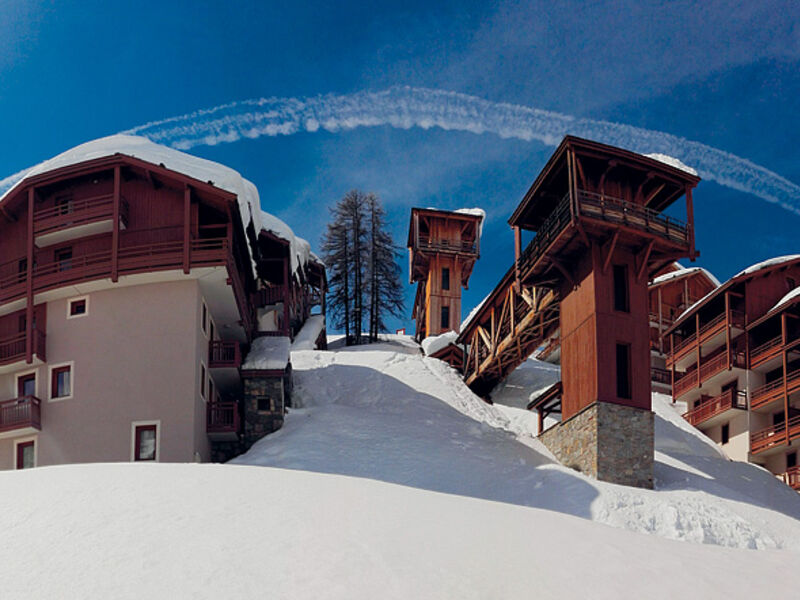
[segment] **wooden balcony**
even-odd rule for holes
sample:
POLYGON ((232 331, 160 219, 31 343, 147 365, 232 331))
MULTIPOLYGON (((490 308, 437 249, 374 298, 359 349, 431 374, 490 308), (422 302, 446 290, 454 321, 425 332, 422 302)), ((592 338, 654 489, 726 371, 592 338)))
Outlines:
POLYGON ((691 425, 696 426, 708 420, 729 410, 736 409, 743 410, 747 410, 746 396, 744 392, 731 389, 717 396, 704 401, 693 409, 686 412, 683 416, 691 425))
POLYGON ((693 388, 699 386, 698 373, 696 369, 692 371, 688 372, 680 378, 675 380, 673 387, 673 397, 675 400, 693 388))
POLYGON ((757 409, 775 401, 782 399, 785 394, 790 394, 800 390, 800 369, 788 373, 785 385, 783 378, 777 380, 758 387, 751 392, 751 408, 757 409))
POLYGON ((753 454, 760 453, 775 447, 786 445, 793 439, 800 437, 800 416, 789 419, 788 423, 782 422, 755 432, 750 435, 750 449, 753 454))
POLYGON ((651 381, 669 386, 671 385, 671 375, 670 371, 656 367, 651 367, 651 381))
POLYGON ((259 290, 255 293, 254 303, 257 308, 262 308, 283 302, 285 302, 287 297, 287 286, 283 285, 277 285, 279 286, 266 287, 259 290))
POLYGON ((753 369, 779 355, 782 349, 783 342, 781 334, 760 345, 750 351, 750 368, 753 369))
MULTIPOLYGON (((26 360, 26 334, 24 332, 0 340, 0 367, 11 367, 26 360)), ((33 331, 32 345, 33 343, 33 355, 41 361, 46 361, 46 334, 38 329, 33 331)))
POLYGON ((744 330, 745 326, 745 315, 741 311, 735 310, 729 310, 727 320, 725 312, 716 316, 710 321, 700 326, 699 331, 691 334, 676 344, 669 354, 666 361, 668 367, 670 366, 683 358, 692 352, 696 351, 698 343, 702 346, 712 339, 725 331, 726 323, 729 323, 732 327, 744 330))
POLYGON ((698 387, 719 373, 727 370, 731 367, 746 368, 746 358, 744 353, 734 351, 731 355, 731 360, 729 364, 727 350, 723 348, 711 356, 701 360, 699 369, 694 369, 688 372, 674 383, 673 388, 673 397, 676 399, 694 387, 698 387))
MULTIPOLYGON (((108 194, 89 198, 71 199, 67 202, 54 206, 34 211, 34 233, 37 246, 42 247, 85 236, 108 232, 113 229, 114 206, 114 194, 108 194)), ((129 205, 125 199, 121 197, 119 218, 121 228, 125 229, 128 225, 129 205)))
POLYGON ((782 480, 790 487, 795 490, 800 491, 800 467, 797 466, 789 468, 785 473, 782 474, 782 480))
POLYGON ((234 441, 238 440, 240 429, 240 416, 237 402, 209 402, 207 405, 207 433, 211 441, 234 441))
POLYGON ((240 368, 242 363, 242 355, 240 342, 234 341, 226 341, 214 340, 209 342, 209 353, 208 364, 210 369, 219 368, 240 368))
POLYGON ((0 436, 7 438, 9 434, 16 435, 23 435, 41 430, 41 402, 36 396, 26 396, 1 402, 0 403, 0 436))
POLYGON ((428 236, 420 235, 418 244, 413 249, 420 252, 451 252, 461 254, 477 254, 477 246, 476 242, 463 241, 433 240, 428 236))

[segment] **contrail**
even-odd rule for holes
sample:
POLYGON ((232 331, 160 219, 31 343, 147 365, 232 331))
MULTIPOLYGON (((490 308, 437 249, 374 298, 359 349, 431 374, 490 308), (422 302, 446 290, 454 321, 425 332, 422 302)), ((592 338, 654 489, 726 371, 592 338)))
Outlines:
MULTIPOLYGON (((153 141, 184 150, 197 146, 234 142, 243 138, 286 135, 323 130, 330 132, 346 131, 360 127, 389 126, 402 129, 438 127, 442 129, 494 135, 556 146, 565 134, 572 134, 643 153, 661 153, 677 158, 694 168, 702 178, 739 191, 746 192, 800 215, 800 186, 753 162, 724 151, 670 134, 607 121, 587 119, 515 104, 491 102, 477 97, 448 91, 403 86, 380 91, 365 91, 342 95, 328 94, 305 98, 264 98, 241 101, 141 125, 123 132, 147 137, 153 141)), ((0 193, 12 185, 26 172, 21 172, 0 180, 0 193)))

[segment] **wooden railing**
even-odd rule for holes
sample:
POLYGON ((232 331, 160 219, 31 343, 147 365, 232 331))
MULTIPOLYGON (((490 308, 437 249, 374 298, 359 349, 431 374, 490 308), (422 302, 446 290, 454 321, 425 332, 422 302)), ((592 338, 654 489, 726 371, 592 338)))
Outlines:
POLYGON ((782 474, 782 480, 790 487, 795 490, 800 490, 800 467, 796 466, 788 468, 786 472, 782 474))
POLYGON ((686 412, 683 416, 688 422, 695 426, 719 414, 731 409, 735 409, 746 410, 747 406, 746 401, 746 394, 742 391, 738 391, 734 389, 730 389, 717 396, 704 401, 694 408, 686 412))
POLYGON ((683 340, 676 344, 673 349, 670 355, 670 360, 673 362, 681 357, 685 354, 692 348, 697 339, 696 334, 691 334, 683 340))
POLYGON ((680 378, 675 380, 673 384, 673 398, 676 399, 691 389, 698 386, 698 375, 697 370, 693 370, 688 372, 680 378))
POLYGON ((700 328, 699 333, 701 341, 717 332, 717 330, 723 328, 721 327, 725 322, 727 318, 724 312, 705 324, 700 328))
POLYGON ((670 371, 656 367, 651 367, 651 381, 667 385, 671 385, 671 375, 670 371))
POLYGON ((30 395, 10 400, 0 403, 0 432, 3 432, 30 427, 41 430, 41 401, 35 396, 30 395))
MULTIPOLYGON (((26 359, 26 333, 23 332, 0 340, 0 365, 15 362, 26 359)), ((33 354, 37 356, 42 360, 46 360, 46 334, 38 329, 33 331, 33 354)))
POLYGON ((242 361, 241 344, 236 341, 227 341, 213 340, 209 342, 209 368, 240 368, 242 361))
POLYGON ((237 402, 209 402, 207 405, 207 433, 211 434, 216 433, 238 433, 240 430, 240 416, 237 402))
POLYGON ((786 387, 784 387, 784 382, 782 377, 776 380, 763 385, 755 389, 751 393, 751 404, 753 409, 758 408, 783 397, 784 393, 791 393, 800 388, 800 368, 789 373, 786 378, 786 387))
MULTIPOLYGON (((34 231, 36 235, 44 235, 68 227, 72 227, 113 218, 114 206, 114 198, 112 194, 87 198, 71 199, 66 203, 43 209, 38 210, 34 212, 34 231)), ((124 198, 120 198, 120 219, 125 227, 128 223, 129 207, 128 203, 124 198)))
POLYGON ((782 345, 782 336, 779 335, 775 337, 751 350, 750 355, 750 368, 754 367, 770 359, 779 350, 782 345))
POLYGON ((521 273, 523 273, 530 267, 534 265, 541 255, 560 232, 564 229, 571 219, 570 201, 569 194, 566 194, 558 203, 554 209, 539 228, 534 237, 521 254, 518 264, 521 273))
POLYGON ((471 254, 477 254, 477 245, 475 242, 463 241, 453 242, 446 240, 433 240, 428 236, 419 235, 419 243, 415 250, 424 251, 444 251, 457 252, 471 254))
POLYGON ((751 453, 758 453, 773 447, 786 444, 789 437, 797 437, 800 433, 800 415, 789 419, 788 423, 782 422, 752 433, 750 439, 751 453))
POLYGON ((255 303, 257 307, 261 308, 283 302, 286 300, 286 294, 287 286, 283 285, 278 285, 276 286, 266 287, 259 290, 255 293, 255 303))

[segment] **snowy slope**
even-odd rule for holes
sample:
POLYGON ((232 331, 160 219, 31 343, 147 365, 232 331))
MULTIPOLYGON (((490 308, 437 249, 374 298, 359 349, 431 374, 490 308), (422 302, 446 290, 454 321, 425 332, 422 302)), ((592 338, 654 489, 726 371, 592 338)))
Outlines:
POLYGON ((376 344, 332 352, 293 352, 296 409, 291 411, 282 430, 258 442, 249 453, 233 462, 363 477, 435 491, 552 510, 634 531, 675 539, 744 548, 800 548, 800 497, 759 467, 731 462, 681 419, 665 397, 655 395, 657 444, 656 491, 642 490, 595 481, 554 462, 549 453, 534 436, 536 415, 511 408, 487 405, 469 391, 459 376, 443 362, 422 356, 417 346, 404 341, 404 345, 376 344))

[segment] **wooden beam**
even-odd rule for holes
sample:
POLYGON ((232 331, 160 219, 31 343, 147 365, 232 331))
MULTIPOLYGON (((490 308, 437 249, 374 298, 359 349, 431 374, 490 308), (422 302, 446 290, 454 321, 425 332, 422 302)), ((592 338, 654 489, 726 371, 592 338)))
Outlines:
POLYGON ((113 199, 112 247, 111 282, 118 282, 118 263, 119 249, 120 227, 120 213, 121 191, 121 167, 117 164, 114 168, 113 199))
POLYGON ((646 198, 644 202, 644 205, 646 208, 655 197, 659 193, 661 192, 666 185, 666 183, 662 183, 652 191, 646 198))
POLYGON ((561 262, 560 260, 553 257, 550 257, 551 262, 561 273, 570 283, 573 287, 577 287, 575 282, 572 276, 561 262))
POLYGON ((697 255, 695 245, 694 223, 692 189, 690 186, 686 186, 685 190, 687 219, 687 224, 689 236, 690 254, 690 259, 693 263, 697 255))
POLYGON ((591 249, 591 244, 587 235, 579 219, 576 223, 576 227, 581 238, 587 249, 591 249))
POLYGON ((190 246, 191 236, 191 188, 188 184, 184 186, 184 229, 183 252, 183 271, 186 275, 190 273, 190 254, 191 250, 190 246))
POLYGON ((641 280, 644 273, 646 272, 646 268, 655 242, 655 240, 651 240, 646 247, 644 251, 644 254, 641 258, 641 263, 638 269, 636 274, 636 278, 637 282, 641 280))
POLYGON ((601 248, 601 252, 605 254, 603 261, 603 266, 602 270, 604 275, 607 272, 613 253, 619 237, 619 231, 615 231, 610 240, 601 248), (608 246, 607 252, 603 249, 608 246))

